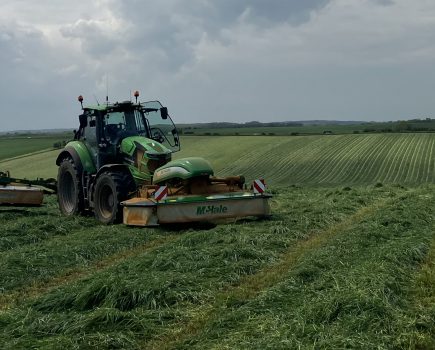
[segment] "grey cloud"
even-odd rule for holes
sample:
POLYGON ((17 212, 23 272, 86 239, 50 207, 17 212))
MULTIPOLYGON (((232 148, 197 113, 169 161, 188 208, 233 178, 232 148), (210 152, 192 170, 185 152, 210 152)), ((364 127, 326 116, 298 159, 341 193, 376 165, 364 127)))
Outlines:
POLYGON ((60 32, 65 38, 80 39, 84 51, 96 58, 109 54, 119 45, 119 41, 113 35, 113 33, 105 33, 97 22, 93 20, 78 20, 76 23, 64 26, 60 28, 60 32))
POLYGON ((393 0, 371 0, 378 4, 385 6, 391 6, 395 4, 395 1, 393 0))
POLYGON ((254 22, 258 21, 262 23, 276 24, 278 22, 287 22, 294 25, 300 24, 308 20, 311 12, 319 9, 326 5, 331 0, 272 0, 268 1, 260 0, 242 0, 238 1, 226 0, 222 0, 217 2, 215 1, 210 3, 214 10, 217 18, 217 25, 220 23, 230 23, 236 20, 246 11, 250 10, 250 20, 254 22))
POLYGON ((93 102, 93 94, 103 101, 106 89, 106 73, 109 77, 110 97, 119 100, 129 98, 129 90, 140 89, 142 99, 163 99, 178 122, 221 120, 273 120, 315 118, 354 119, 389 119, 406 118, 410 113, 430 115, 435 107, 430 96, 434 79, 430 72, 434 71, 435 6, 430 2, 412 2, 408 0, 287 0, 215 0, 169 0, 161 1, 123 0, 77 0, 77 5, 60 2, 54 5, 48 0, 42 0, 37 5, 29 0, 5 0, 0 17, 0 47, 1 101, 4 115, 14 115, 2 129, 61 127, 75 127, 78 110, 77 94, 84 94, 86 103, 93 102), (16 24, 8 18, 16 18, 16 24))
MULTIPOLYGON (((236 26, 239 18, 247 11, 249 15, 244 19, 259 27, 267 27, 284 21, 294 25, 302 23, 308 19, 311 12, 320 8, 327 4, 330 0, 277 0, 265 1, 257 0, 253 1, 243 0, 238 1, 226 0, 215 1, 205 0, 179 1, 169 1, 162 3, 152 3, 135 0, 127 0, 122 2, 111 2, 112 14, 119 17, 125 22, 131 24, 131 28, 125 33, 122 45, 129 48, 133 52, 140 55, 148 52, 157 51, 161 54, 158 64, 162 69, 176 71, 182 66, 191 62, 194 58, 194 47, 205 34, 224 43, 228 43, 228 36, 221 36, 221 31, 236 26)), ((80 33, 85 37, 84 41, 92 41, 98 49, 97 37, 93 38, 88 33, 80 33)))

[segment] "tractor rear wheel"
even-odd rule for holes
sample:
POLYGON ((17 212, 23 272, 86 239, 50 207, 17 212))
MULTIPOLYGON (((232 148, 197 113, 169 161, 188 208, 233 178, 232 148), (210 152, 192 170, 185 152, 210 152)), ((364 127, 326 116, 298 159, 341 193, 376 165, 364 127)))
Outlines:
POLYGON ((120 204, 123 201, 131 197, 131 194, 134 193, 136 188, 131 175, 126 172, 107 172, 99 176, 95 185, 94 200, 94 212, 97 219, 104 224, 110 224, 117 223, 122 221, 122 208, 120 204))
POLYGON ((79 173, 72 159, 71 158, 67 158, 62 161, 59 167, 57 181, 57 188, 59 208, 64 215, 71 216, 83 213, 84 209, 84 200, 82 187, 79 173))

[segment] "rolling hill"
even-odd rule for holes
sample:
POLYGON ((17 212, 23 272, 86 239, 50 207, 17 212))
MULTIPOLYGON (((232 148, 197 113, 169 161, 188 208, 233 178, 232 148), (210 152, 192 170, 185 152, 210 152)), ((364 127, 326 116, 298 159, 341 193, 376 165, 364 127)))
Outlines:
MULTIPOLYGON (((194 136, 182 138, 182 150, 173 156, 176 158, 195 156, 204 157, 210 161, 218 175, 243 174, 250 180, 263 176, 270 185, 308 185, 313 186, 347 185, 380 183, 392 183, 415 184, 435 182, 435 134, 414 133, 410 134, 333 135, 301 136, 258 136, 220 136, 210 137, 194 136)), ((9 170, 15 177, 56 177, 57 168, 54 161, 59 151, 48 151, 43 153, 0 162, 0 169, 9 170)))

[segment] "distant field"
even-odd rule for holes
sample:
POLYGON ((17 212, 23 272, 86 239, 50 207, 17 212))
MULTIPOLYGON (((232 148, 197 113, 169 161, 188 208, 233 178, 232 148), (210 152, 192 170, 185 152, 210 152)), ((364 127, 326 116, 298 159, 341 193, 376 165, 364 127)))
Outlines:
POLYGON ((32 179, 37 177, 48 178, 55 178, 57 175, 57 167, 54 161, 61 150, 51 150, 27 156, 23 156, 12 160, 0 161, 0 171, 10 171, 12 177, 32 179))
MULTIPOLYGON (((218 175, 243 174, 250 180, 264 176, 269 184, 278 185, 302 184, 307 185, 342 185, 384 183, 418 184, 435 182, 435 133, 417 134, 324 135, 310 136, 246 136, 242 137, 232 136, 221 137, 193 136, 181 138, 182 150, 173 157, 201 156, 209 160, 212 164, 218 175)), ((59 151, 43 153, 0 163, 0 170, 10 170, 13 175, 19 177, 55 177, 57 170, 54 161, 59 151)))
POLYGON ((9 137, 4 136, 0 137, 0 161, 5 159, 14 157, 29 153, 37 152, 46 149, 52 149, 54 143, 61 141, 65 139, 66 141, 65 135, 55 135, 53 136, 31 136, 9 137))
POLYGON ((308 125, 306 126, 259 127, 228 128, 204 128, 186 129, 182 131, 187 135, 191 134, 196 135, 200 135, 209 134, 213 136, 228 135, 246 135, 250 136, 255 135, 280 135, 303 134, 321 134, 326 131, 330 131, 336 134, 341 134, 345 133, 348 134, 358 130, 362 133, 364 128, 359 125, 308 125))
POLYGON ((345 123, 346 124, 334 123, 330 124, 320 123, 303 124, 283 126, 247 125, 232 126, 230 127, 226 126, 222 123, 213 123, 216 125, 184 125, 180 127, 185 135, 210 135, 214 136, 225 135, 280 135, 313 134, 326 134, 330 133, 337 134, 368 133, 385 133, 435 131, 435 119, 429 119, 427 120, 411 120, 405 121, 383 122, 345 123))
POLYGON ((300 184, 315 185, 366 184, 378 182, 393 183, 430 183, 435 181, 434 155, 435 134, 374 134, 370 135, 338 135, 282 137, 206 137, 186 138, 183 149, 177 156, 200 155, 210 160, 219 174, 245 174, 249 179, 264 177, 269 183, 277 185, 300 184))
MULTIPOLYGON (((289 138, 271 137, 266 145, 253 144, 237 153, 231 162, 227 163, 223 168, 219 168, 219 173, 236 173, 246 174, 250 179, 261 177, 268 179, 270 183, 283 185, 300 184, 314 185, 343 184, 365 184, 378 182, 389 183, 422 183, 435 181, 434 152, 435 134, 373 134, 371 135, 309 136, 289 138)), ((242 137, 240 141, 232 140, 238 144, 244 145, 242 137)))

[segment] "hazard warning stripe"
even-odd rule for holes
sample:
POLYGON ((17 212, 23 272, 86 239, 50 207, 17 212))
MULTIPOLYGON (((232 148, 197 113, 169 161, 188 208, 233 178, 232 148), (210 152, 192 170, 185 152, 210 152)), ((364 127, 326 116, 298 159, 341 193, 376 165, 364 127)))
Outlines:
POLYGON ((265 179, 256 179, 255 181, 254 179, 253 185, 254 193, 259 194, 265 192, 266 186, 264 180, 265 179))
POLYGON ((168 192, 168 187, 166 186, 161 186, 155 191, 154 196, 154 198, 157 200, 162 200, 166 199, 168 192))

